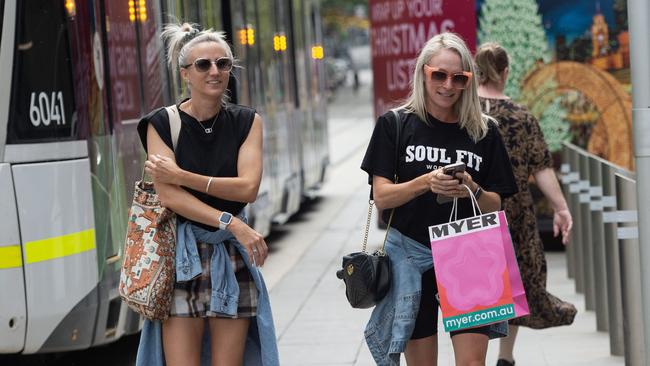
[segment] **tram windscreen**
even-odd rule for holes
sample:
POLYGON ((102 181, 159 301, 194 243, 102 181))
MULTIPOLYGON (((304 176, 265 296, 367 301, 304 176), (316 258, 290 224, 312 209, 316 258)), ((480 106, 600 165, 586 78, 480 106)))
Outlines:
POLYGON ((43 142, 72 139, 74 134, 76 118, 73 88, 67 13, 64 1, 43 0, 17 1, 16 40, 12 80, 11 103, 7 139, 7 144, 43 142))

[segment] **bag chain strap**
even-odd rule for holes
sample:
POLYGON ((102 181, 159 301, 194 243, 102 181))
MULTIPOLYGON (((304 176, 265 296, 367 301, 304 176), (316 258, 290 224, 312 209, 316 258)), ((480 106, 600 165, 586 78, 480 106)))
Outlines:
MULTIPOLYGON (((366 225, 364 235, 362 248, 362 252, 367 253, 367 242, 371 220, 372 213, 374 202, 371 198, 369 201, 369 206, 366 225)), ((395 208, 394 207, 391 211, 387 225, 385 236, 383 242, 381 249, 379 249, 377 253, 379 256, 383 256, 386 254, 384 249, 386 244, 388 233, 390 229, 395 208)), ((395 183, 397 183, 399 178, 395 174, 395 183)))
MULTIPOLYGON (((398 112, 396 110, 392 110, 395 117, 396 123, 396 133, 395 156, 395 166, 394 183, 397 184, 398 182, 398 177, 397 173, 399 156, 399 151, 401 124, 401 119, 398 112)), ((363 253, 367 253, 366 249, 367 245, 367 241, 371 219, 372 212, 372 208, 374 204, 374 200, 371 198, 369 202, 369 207, 366 225, 363 242, 362 251, 363 253)), ((395 207, 391 211, 387 225, 386 232, 381 249, 377 250, 377 255, 382 256, 386 255, 385 251, 385 247, 389 230, 391 226, 392 220, 395 211, 395 207)), ((372 198, 372 189, 371 190, 371 196, 372 198)))
POLYGON ((371 199, 370 201, 369 199, 369 206, 368 210, 367 219, 364 236, 363 241, 362 252, 366 253, 367 242, 371 220, 373 206, 375 202, 371 199))

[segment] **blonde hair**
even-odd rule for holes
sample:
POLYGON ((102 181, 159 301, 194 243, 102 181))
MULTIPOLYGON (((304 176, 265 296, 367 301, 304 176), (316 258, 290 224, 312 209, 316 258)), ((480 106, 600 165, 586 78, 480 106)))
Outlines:
MULTIPOLYGON (((206 30, 200 30, 199 25, 195 24, 185 23, 181 24, 177 23, 169 23, 164 25, 161 37, 166 44, 167 58, 167 63, 170 70, 174 75, 178 75, 181 67, 185 67, 188 62, 187 58, 190 52, 196 45, 206 42, 213 42, 218 44, 224 49, 226 56, 233 61, 233 67, 237 66, 232 50, 226 40, 224 32, 216 31, 211 28, 206 30)), ((229 101, 229 96, 226 91, 222 97, 222 105, 224 105, 229 101)))
MULTIPOLYGON (((457 34, 446 32, 434 36, 425 44, 417 58, 411 86, 411 90, 404 104, 398 108, 404 108, 407 112, 416 114, 421 120, 428 124, 426 102, 427 94, 425 86, 424 67, 430 60, 442 50, 446 49, 454 51, 460 56, 463 71, 468 71, 476 75, 475 69, 471 55, 464 41, 457 34)), ((460 127, 466 130, 472 140, 477 142, 487 135, 489 121, 496 123, 494 119, 482 113, 478 96, 475 80, 472 78, 467 88, 463 90, 460 99, 454 104, 454 111, 458 114, 460 127)))
POLYGON ((482 85, 490 82, 498 84, 502 82, 501 75, 505 69, 509 66, 509 58, 507 52, 502 46, 495 42, 488 42, 483 44, 478 48, 475 56, 476 66, 479 73, 479 83, 482 85))

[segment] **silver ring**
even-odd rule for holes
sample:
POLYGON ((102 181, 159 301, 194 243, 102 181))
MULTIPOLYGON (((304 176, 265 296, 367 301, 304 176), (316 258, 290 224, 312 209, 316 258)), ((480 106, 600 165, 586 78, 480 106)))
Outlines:
POLYGON ((254 255, 255 254, 259 252, 258 251, 255 247, 253 250, 254 255))

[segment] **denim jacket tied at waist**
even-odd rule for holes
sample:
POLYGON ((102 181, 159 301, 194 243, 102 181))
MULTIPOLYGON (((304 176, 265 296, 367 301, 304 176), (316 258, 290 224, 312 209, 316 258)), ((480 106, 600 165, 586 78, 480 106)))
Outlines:
MULTIPOLYGON (((279 366, 279 359, 274 326, 268 292, 261 273, 256 265, 249 262, 249 258, 245 249, 228 230, 209 231, 187 222, 178 221, 177 228, 176 257, 176 278, 177 282, 188 281, 200 275, 202 270, 196 242, 201 242, 215 245, 210 262, 210 269, 212 292, 211 296, 210 311, 224 317, 236 317, 239 297, 239 288, 226 247, 223 245, 227 240, 237 248, 254 280, 258 293, 257 316, 252 318, 247 337, 244 358, 244 366, 279 366)), ((164 366, 164 361, 162 343, 161 322, 145 320, 138 350, 136 366, 164 366)), ((208 328, 206 327, 201 355, 202 365, 210 365, 210 352, 208 328)))
MULTIPOLYGON (((366 342, 373 357, 378 366, 392 366, 400 364, 400 355, 405 349, 414 329, 421 297, 421 278, 422 274, 433 267, 431 250, 420 243, 402 234, 398 230, 390 228, 386 242, 385 250, 391 261, 392 277, 391 287, 384 299, 377 304, 372 313, 365 331, 366 342)), ((490 339, 507 336, 507 322, 501 322, 490 325, 490 339)))

